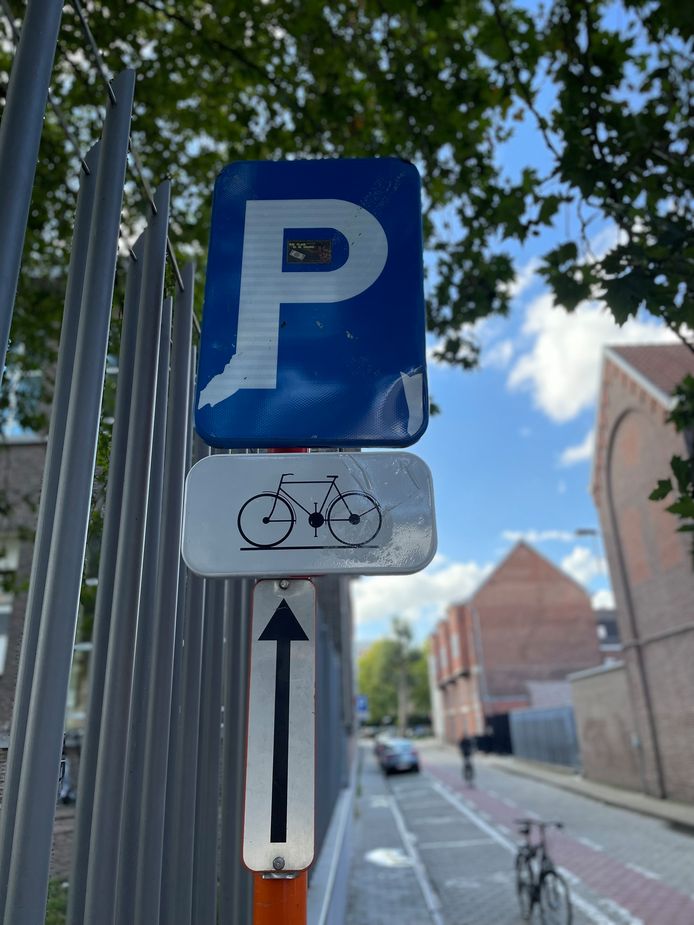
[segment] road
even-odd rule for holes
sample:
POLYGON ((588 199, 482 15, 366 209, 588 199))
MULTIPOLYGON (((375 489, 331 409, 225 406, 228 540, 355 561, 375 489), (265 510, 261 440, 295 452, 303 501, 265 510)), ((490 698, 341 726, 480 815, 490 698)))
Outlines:
POLYGON ((561 819, 567 828, 550 836, 552 857, 571 885, 575 925, 694 925, 694 837, 657 820, 608 806, 539 781, 512 774, 479 757, 475 788, 463 785, 459 758, 453 749, 429 744, 421 749, 422 773, 382 777, 369 745, 363 745, 347 925, 520 925, 512 863, 517 841, 513 821, 520 816, 561 819))

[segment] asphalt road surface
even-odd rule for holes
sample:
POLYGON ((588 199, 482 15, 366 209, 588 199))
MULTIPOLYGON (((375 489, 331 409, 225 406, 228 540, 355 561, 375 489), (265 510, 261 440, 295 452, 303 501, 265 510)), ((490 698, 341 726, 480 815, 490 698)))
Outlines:
POLYGON ((662 821, 612 807, 541 782, 510 773, 478 757, 475 787, 467 787, 461 779, 461 762, 453 749, 428 744, 421 748, 422 772, 383 777, 375 761, 371 743, 362 745, 347 925, 522 925, 515 893, 514 857, 518 841, 513 820, 526 816, 562 820, 566 829, 549 833, 549 846, 554 861, 571 885, 575 925, 694 925, 694 833, 677 830, 662 821))

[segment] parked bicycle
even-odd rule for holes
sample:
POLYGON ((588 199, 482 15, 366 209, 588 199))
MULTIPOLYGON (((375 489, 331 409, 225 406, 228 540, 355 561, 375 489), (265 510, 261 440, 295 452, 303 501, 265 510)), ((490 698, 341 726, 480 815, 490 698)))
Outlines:
POLYGON ((521 819, 516 821, 520 834, 524 837, 524 841, 519 847, 516 857, 516 888, 523 921, 530 921, 534 907, 539 906, 542 925, 572 925, 572 909, 568 885, 562 875, 557 871, 548 851, 546 841, 546 829, 551 827, 564 828, 561 822, 545 822, 534 819, 521 819), (532 827, 538 828, 539 841, 532 842, 532 827))
POLYGON ((262 492, 248 499, 239 510, 237 523, 240 534, 252 546, 263 549, 277 547, 288 538, 297 521, 297 508, 305 513, 309 527, 314 530, 314 538, 318 537, 318 530, 326 525, 335 540, 342 545, 352 547, 364 546, 373 540, 381 529, 382 518, 378 502, 371 495, 361 491, 342 492, 337 484, 338 475, 329 475, 323 480, 292 480, 293 473, 283 473, 275 491, 262 492), (314 500, 312 512, 296 495, 300 492, 290 486, 316 486, 328 486, 320 503, 314 500))

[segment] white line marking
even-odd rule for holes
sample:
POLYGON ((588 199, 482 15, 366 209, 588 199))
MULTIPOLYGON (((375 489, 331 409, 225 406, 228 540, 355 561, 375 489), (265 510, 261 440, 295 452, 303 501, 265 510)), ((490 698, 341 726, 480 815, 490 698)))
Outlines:
POLYGON ((490 845, 493 843, 488 839, 468 839, 470 840, 430 842, 419 843, 418 847, 420 850, 425 849, 456 848, 478 847, 479 846, 490 845))
POLYGON ((425 868, 406 827, 396 799, 392 799, 391 808, 396 825, 408 856, 412 863, 413 869, 419 885, 433 925, 446 925, 440 911, 440 905, 431 885, 425 868))
POLYGON ((518 808, 518 803, 511 799, 503 797, 501 797, 501 802, 511 808, 516 809, 518 808))
POLYGON ((617 921, 623 925, 644 925, 643 920, 634 916, 627 910, 618 904, 608 899, 604 899, 601 901, 606 910, 617 916, 617 921))
POLYGON ((602 853, 605 849, 600 845, 589 838, 577 836, 576 840, 582 844, 594 850, 602 853))
POLYGON ((651 871, 636 864, 632 863, 626 863, 626 866, 635 872, 647 878, 652 880, 661 881, 662 879, 659 875, 651 871))
MULTIPOLYGON (((478 827, 509 852, 515 855, 517 848, 516 844, 504 836, 500 832, 462 804, 457 795, 444 785, 432 777, 432 786, 438 792, 450 803, 478 827)), ((576 892, 571 892, 572 903, 578 908, 596 925, 614 925, 613 921, 601 912, 596 906, 579 896, 576 892)))

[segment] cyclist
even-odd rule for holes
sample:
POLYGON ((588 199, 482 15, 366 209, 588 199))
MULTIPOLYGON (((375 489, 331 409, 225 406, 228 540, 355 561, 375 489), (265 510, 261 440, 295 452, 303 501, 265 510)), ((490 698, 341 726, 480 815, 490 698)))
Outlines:
POLYGON ((466 732, 458 743, 463 759, 463 777, 468 784, 472 785, 474 778, 474 767, 473 763, 474 741, 473 737, 468 737, 466 732))

